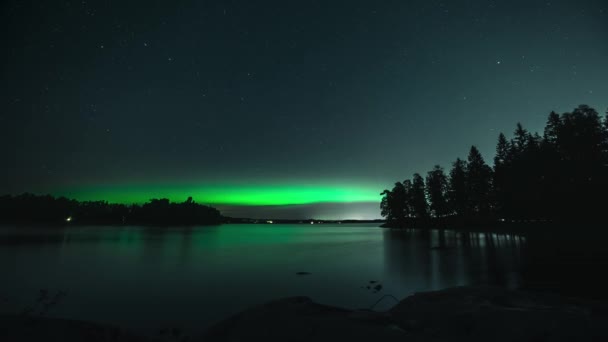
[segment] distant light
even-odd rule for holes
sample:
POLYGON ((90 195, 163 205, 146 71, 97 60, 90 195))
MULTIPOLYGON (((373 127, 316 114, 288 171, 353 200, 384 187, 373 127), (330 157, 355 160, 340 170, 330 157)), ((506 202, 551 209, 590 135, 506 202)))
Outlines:
POLYGON ((311 221, 310 224, 314 224, 314 221, 311 221))
POLYGON ((272 220, 268 220, 267 223, 269 224, 273 224, 273 221, 272 220))
POLYGON ((69 216, 65 219, 67 223, 68 222, 71 222, 72 221, 72 217, 70 216, 69 216))

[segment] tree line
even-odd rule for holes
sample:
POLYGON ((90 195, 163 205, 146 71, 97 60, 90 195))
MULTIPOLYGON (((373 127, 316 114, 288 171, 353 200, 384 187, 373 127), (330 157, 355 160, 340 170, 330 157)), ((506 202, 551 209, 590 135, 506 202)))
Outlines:
POLYGON ((27 193, 15 196, 8 195, 0 196, 0 220, 4 223, 79 224, 135 224, 158 225, 208 225, 221 223, 223 218, 219 211, 212 207, 199 204, 190 197, 182 203, 174 203, 167 199, 153 199, 141 205, 136 204, 130 205, 109 203, 105 201, 87 201, 81 202, 63 197, 55 197, 48 195, 36 195, 27 193))
POLYGON ((464 224, 521 221, 567 222, 576 221, 604 221, 608 190, 608 113, 603 119, 595 109, 582 104, 573 111, 561 114, 550 112, 543 134, 531 133, 518 123, 511 139, 500 133, 492 168, 484 159, 477 147, 471 146, 466 160, 457 158, 452 164, 448 173, 438 164, 424 177, 416 172, 411 179, 395 183, 393 188, 382 191, 381 214, 387 221, 388 226, 397 227, 460 223, 464 224))

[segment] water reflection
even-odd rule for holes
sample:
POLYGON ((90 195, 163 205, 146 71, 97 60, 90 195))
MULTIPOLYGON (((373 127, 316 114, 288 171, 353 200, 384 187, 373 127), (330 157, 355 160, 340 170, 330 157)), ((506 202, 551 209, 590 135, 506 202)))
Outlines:
POLYGON ((418 283, 420 287, 427 289, 438 289, 450 286, 458 286, 468 284, 486 284, 516 288, 521 284, 521 276, 522 248, 525 240, 521 236, 448 231, 450 230, 386 230, 384 234, 384 241, 385 265, 387 272, 398 277, 400 282, 404 284, 418 283))
MULTIPOLYGON (((199 330, 220 319, 250 306, 281 297, 303 295, 327 304, 353 308, 367 308, 387 293, 401 299, 415 292, 469 284, 492 284, 513 287, 520 283, 521 246, 525 243, 520 237, 507 235, 461 233, 446 231, 384 230, 372 225, 227 225, 216 227, 153 228, 121 226, 107 227, 73 227, 65 229, 50 229, 42 227, 0 227, 0 268, 6 270, 5 280, 0 283, 0 293, 10 294, 11 301, 5 310, 17 310, 42 288, 67 291, 69 295, 53 314, 58 316, 106 322, 142 331, 151 326, 179 326, 188 331, 199 330), (382 292, 367 291, 366 286, 372 280, 382 283, 382 292), (297 276, 300 271, 310 272, 308 276, 297 276)), ((381 310, 389 307, 394 303, 387 300, 374 308, 381 310)))
POLYGON ((608 235, 603 230, 598 229, 592 234, 581 227, 581 231, 566 229, 555 229, 549 232, 540 232, 536 234, 530 234, 524 251, 525 261, 522 273, 524 281, 524 287, 535 290, 550 291, 569 296, 608 300, 608 279, 604 274, 604 270, 608 269, 608 250, 605 245, 608 235))

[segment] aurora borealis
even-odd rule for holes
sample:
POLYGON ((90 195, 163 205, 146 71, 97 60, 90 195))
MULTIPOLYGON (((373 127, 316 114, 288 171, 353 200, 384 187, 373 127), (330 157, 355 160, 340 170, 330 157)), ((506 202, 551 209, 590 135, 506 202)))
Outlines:
POLYGON ((346 187, 309 185, 247 185, 229 184, 191 185, 164 186, 160 185, 134 186, 109 186, 77 189, 72 191, 66 191, 63 195, 80 200, 97 200, 102 199, 116 203, 142 203, 152 198, 162 197, 177 201, 181 201, 190 196, 198 202, 208 204, 254 206, 310 204, 324 202, 338 202, 342 203, 363 202, 373 202, 378 200, 377 188, 346 187))
POLYGON ((397 180, 408 178, 415 172, 424 173, 438 163, 445 167, 475 144, 489 163, 493 156, 498 132, 511 133, 517 121, 533 132, 543 128, 549 111, 565 112, 583 103, 602 110, 608 105, 608 75, 608 2, 600 0, 514 1, 442 1, 436 0, 392 1, 266 1, 222 0, 200 1, 31 1, 5 0, 0 7, 0 34, 4 43, 0 58, 2 71, 0 99, 0 152, 4 161, 0 173, 0 194, 47 193, 80 199, 130 203, 165 197, 178 202, 192 196, 197 202, 213 204, 238 217, 345 218, 379 219, 379 193, 397 180))
POLYGON ((365 187, 360 184, 343 185, 331 184, 317 184, 312 181, 288 184, 259 184, 217 183, 204 185, 198 184, 178 184, 170 185, 148 184, 110 185, 82 187, 70 189, 59 189, 53 193, 84 201, 106 200, 111 203, 136 204, 143 203, 153 198, 166 198, 179 203, 190 196, 198 203, 210 205, 220 209, 225 215, 254 218, 296 219, 364 219, 375 218, 378 199, 377 185, 369 185, 365 187))

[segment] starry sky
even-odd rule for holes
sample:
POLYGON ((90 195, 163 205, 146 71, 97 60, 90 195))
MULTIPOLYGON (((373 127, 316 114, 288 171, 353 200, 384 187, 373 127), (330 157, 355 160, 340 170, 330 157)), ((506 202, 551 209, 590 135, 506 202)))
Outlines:
POLYGON ((518 0, 306 1, 113 1, 3 1, 0 5, 1 64, 0 121, 1 154, 0 193, 48 193, 81 199, 131 203, 162 196, 181 201, 191 194, 196 201, 215 205, 231 216, 330 219, 379 217, 379 192, 416 172, 424 174, 436 163, 448 167, 456 157, 465 157, 470 145, 476 144, 490 163, 499 131, 511 133, 518 121, 531 130, 542 130, 549 111, 565 112, 584 102, 603 112, 608 106, 608 0, 550 1, 518 0))

